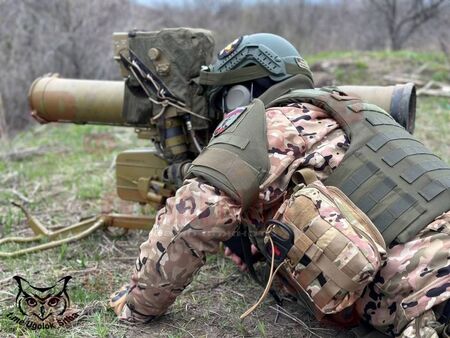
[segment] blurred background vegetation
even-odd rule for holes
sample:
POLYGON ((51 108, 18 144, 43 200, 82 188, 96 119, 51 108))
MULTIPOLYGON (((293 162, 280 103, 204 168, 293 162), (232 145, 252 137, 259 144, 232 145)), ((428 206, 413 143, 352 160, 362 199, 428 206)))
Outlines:
MULTIPOLYGON (((166 27, 186 26, 208 28, 216 33, 217 49, 241 35, 257 32, 268 32, 281 35, 293 43, 303 55, 321 54, 320 60, 327 54, 331 60, 335 55, 331 51, 382 51, 379 56, 387 51, 404 49, 414 51, 439 53, 443 55, 440 60, 446 67, 435 80, 449 81, 450 17, 450 0, 278 0, 274 1, 242 0, 178 0, 174 1, 140 0, 131 1, 117 0, 0 0, 0 135, 10 134, 31 124, 26 99, 27 91, 33 79, 46 73, 60 73, 62 77, 96 79, 119 79, 119 73, 112 59, 112 45, 111 36, 114 31, 127 31, 134 29, 156 30, 166 27)), ((345 68, 340 67, 339 78, 350 84, 352 79, 346 79, 345 68)))

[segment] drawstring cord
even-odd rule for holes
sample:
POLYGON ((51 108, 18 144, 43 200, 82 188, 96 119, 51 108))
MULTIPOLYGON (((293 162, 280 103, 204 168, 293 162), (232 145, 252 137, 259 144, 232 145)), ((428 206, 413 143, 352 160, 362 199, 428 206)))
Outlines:
POLYGON ((265 288, 262 294, 257 302, 243 313, 240 317, 241 321, 242 320, 253 312, 262 302, 266 297, 270 290, 275 276, 280 268, 284 265, 285 261, 283 261, 274 271, 275 259, 275 253, 274 246, 275 248, 272 238, 268 234, 266 238, 270 239, 269 240, 271 245, 271 264, 269 277, 265 288))

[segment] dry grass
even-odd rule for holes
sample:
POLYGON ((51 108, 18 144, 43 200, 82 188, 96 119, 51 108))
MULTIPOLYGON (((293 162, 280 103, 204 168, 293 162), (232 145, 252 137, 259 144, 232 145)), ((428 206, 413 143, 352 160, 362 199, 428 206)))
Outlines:
MULTIPOLYGON (((147 234, 142 231, 136 231, 118 239, 110 238, 103 231, 98 231, 86 239, 42 252, 20 257, 0 260, 1 303, 0 308, 4 314, 13 305, 17 287, 12 275, 21 275, 37 286, 48 286, 65 275, 71 275, 69 294, 74 307, 84 314, 68 329, 29 331, 5 318, 0 318, 0 336, 79 337, 130 337, 146 335, 153 337, 244 336, 271 336, 283 334, 309 337, 314 333, 323 336, 329 333, 334 336, 335 332, 329 329, 316 328, 310 317, 292 303, 288 303, 286 307, 290 314, 280 315, 274 309, 274 300, 267 300, 264 306, 242 324, 238 316, 257 299, 262 289, 248 277, 239 272, 234 265, 222 256, 208 258, 208 262, 183 295, 179 297, 167 315, 148 326, 131 326, 117 321, 107 306, 108 296, 117 288, 128 281, 137 251, 138 245, 146 239, 147 234), (311 333, 298 324, 300 319, 310 327, 311 333)), ((14 147, 2 152, 0 164, 0 230, 2 237, 10 235, 30 236, 31 232, 27 227, 24 215, 9 203, 12 199, 25 205, 46 225, 67 225, 100 212, 141 212, 136 206, 119 200, 114 193, 114 172, 111 164, 115 154, 121 150, 134 146, 141 146, 130 131, 117 128, 63 125, 50 125, 37 127, 18 136, 13 142, 14 147)), ((17 249, 18 245, 3 245, 2 251, 17 249)))
MULTIPOLYGON (((208 257, 208 263, 165 316, 146 326, 131 326, 117 321, 112 312, 107 309, 107 299, 110 293, 128 281, 138 246, 147 237, 143 231, 136 231, 118 239, 110 238, 100 230, 84 240, 47 251, 12 259, 0 259, 0 312, 5 313, 13 304, 17 289, 11 277, 16 274, 24 276, 36 285, 46 286, 66 275, 73 275, 69 293, 74 306, 84 313, 70 328, 53 330, 29 331, 5 318, 0 318, 0 337, 24 336, 37 337, 210 337, 222 336, 227 337, 292 337, 350 337, 349 333, 322 328, 295 303, 287 300, 285 306, 286 313, 280 313, 273 300, 268 298, 258 310, 242 323, 238 316, 257 299, 262 290, 246 275, 239 273, 235 266, 222 256, 208 257)), ((141 212, 136 206, 120 201, 115 196, 113 158, 120 151, 131 147, 146 145, 145 141, 137 141, 132 131, 118 128, 64 125, 49 125, 35 127, 16 136, 10 143, 2 143, 0 154, 0 238, 13 234, 23 236, 30 235, 25 219, 19 210, 10 204, 11 200, 22 202, 45 224, 53 225, 73 223, 84 217, 110 211, 141 212)), ((419 101, 417 124, 417 135, 426 145, 439 154, 448 162, 450 158, 450 104, 449 100, 425 98, 419 101)), ((0 250, 14 249, 14 245, 0 250)))

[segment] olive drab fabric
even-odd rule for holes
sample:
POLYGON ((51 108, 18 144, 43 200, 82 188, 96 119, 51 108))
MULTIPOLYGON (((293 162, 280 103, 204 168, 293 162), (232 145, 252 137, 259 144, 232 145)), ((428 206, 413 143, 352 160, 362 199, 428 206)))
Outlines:
MULTIPOLYGON (((210 184, 226 192, 237 201, 241 202, 244 208, 248 207, 258 196, 260 186, 269 170, 269 161, 267 153, 267 139, 265 109, 262 101, 256 99, 246 108, 241 113, 233 123, 217 135, 213 137, 209 144, 193 162, 187 173, 187 177, 202 177, 210 184)), ((234 111, 227 114, 230 116, 237 113, 234 111)), ((216 131, 221 128, 220 124, 216 131)))
POLYGON ((302 74, 298 74, 283 81, 275 84, 267 90, 260 96, 257 98, 267 104, 294 89, 302 88, 306 89, 310 89, 314 88, 314 84, 310 78, 302 74))
MULTIPOLYGON (((267 107, 281 106, 297 102, 306 102, 322 108, 328 113, 341 125, 351 142, 343 162, 332 174, 325 183, 339 188, 370 218, 382 234, 387 244, 395 241, 402 243, 406 242, 439 215, 447 211, 450 206, 450 167, 428 150, 384 111, 376 106, 333 90, 317 90, 313 89, 291 90, 295 85, 294 78, 291 88, 289 83, 264 94, 262 98, 267 102, 276 93, 289 91, 288 93, 268 103, 267 107)), ((242 118, 248 120, 249 124, 242 124, 239 136, 235 126, 215 139, 197 159, 189 172, 194 176, 203 176, 208 182, 222 189, 238 200, 245 196, 245 206, 249 205, 257 195, 256 186, 261 184, 266 171, 258 175, 249 168, 265 168, 261 164, 248 166, 246 156, 263 153, 261 146, 267 142, 260 135, 256 142, 257 128, 254 128, 258 114, 253 114, 252 119, 242 118), (252 135, 251 140, 243 150, 239 148, 237 139, 229 140, 242 135, 252 135), (237 161, 243 165, 234 170, 234 180, 223 177, 225 171, 232 173, 231 166, 232 161, 237 161), (259 152, 251 151, 254 146, 259 152), (248 169, 246 174, 243 168, 248 169), (222 165, 228 166, 226 170, 222 165)), ((254 104, 248 107, 245 117, 256 109, 254 104)), ((259 104, 260 117, 264 108, 259 104)), ((245 140, 250 140, 248 136, 244 136, 245 140)))
POLYGON ((306 102, 317 106, 328 112, 342 127, 350 140, 350 146, 341 164, 326 180, 324 184, 338 187, 370 218, 382 234, 388 245, 394 241, 403 243, 409 240, 438 216, 450 209, 450 167, 431 152, 397 123, 386 112, 374 105, 363 102, 359 99, 347 96, 343 93, 330 89, 323 90, 295 90, 269 103, 268 107, 281 106, 297 102, 306 102))
MULTIPOLYGON (((214 49, 214 41, 212 32, 204 29, 188 28, 168 28, 158 31, 133 31, 129 33, 128 38, 129 48, 149 70, 166 89, 164 94, 184 102, 186 108, 205 118, 209 115, 205 96, 199 95, 200 87, 195 80, 199 77, 201 66, 211 61, 214 49)), ((126 81, 123 114, 124 119, 129 123, 144 124, 148 122, 150 109, 154 117, 162 107, 157 107, 149 101, 147 96, 134 77, 130 76, 126 81)), ((207 120, 191 116, 194 129, 208 128, 207 120)), ((155 98, 158 93, 151 93, 155 98)))

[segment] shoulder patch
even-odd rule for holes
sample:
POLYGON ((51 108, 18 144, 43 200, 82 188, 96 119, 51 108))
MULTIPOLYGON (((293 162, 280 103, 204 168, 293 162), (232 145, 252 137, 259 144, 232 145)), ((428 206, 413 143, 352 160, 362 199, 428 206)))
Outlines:
POLYGON ((218 59, 222 59, 234 52, 241 42, 243 38, 242 36, 241 36, 229 44, 218 53, 218 59))
POLYGON ((218 136, 231 126, 239 117, 242 113, 246 111, 246 107, 238 107, 232 111, 226 114, 225 114, 223 119, 216 128, 213 134, 214 137, 218 136))

